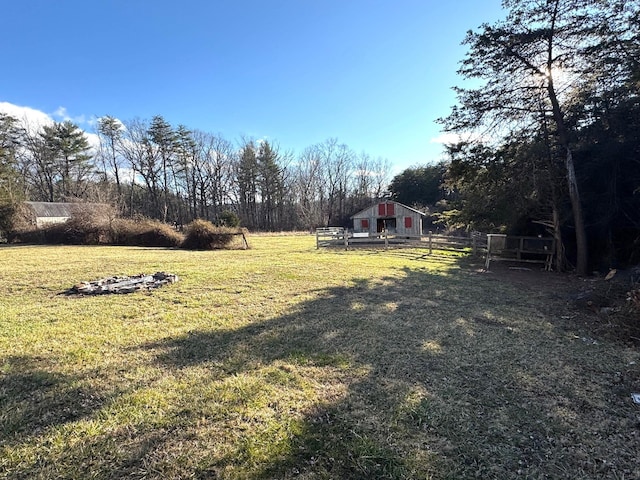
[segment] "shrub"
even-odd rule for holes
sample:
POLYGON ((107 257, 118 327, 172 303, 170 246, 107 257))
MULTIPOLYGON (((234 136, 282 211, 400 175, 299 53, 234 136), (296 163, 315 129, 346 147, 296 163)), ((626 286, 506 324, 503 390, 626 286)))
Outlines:
POLYGON ((28 209, 20 206, 0 211, 1 227, 7 230, 7 237, 10 242, 19 242, 39 244, 114 245, 158 247, 179 247, 185 237, 169 225, 158 221, 144 218, 128 219, 115 219, 115 211, 107 205, 97 205, 74 204, 71 217, 67 222, 48 225, 41 228, 36 228, 32 212, 28 209))
POLYGON ((72 205, 72 217, 66 222, 45 227, 43 230, 46 244, 54 244, 94 245, 111 243, 110 226, 112 220, 115 216, 115 211, 112 206, 101 204, 94 204, 90 205, 80 203, 72 205))
POLYGON ((111 243, 115 245, 158 247, 179 247, 185 237, 169 225, 155 220, 147 219, 115 219, 111 224, 110 233, 111 243))
POLYGON ((217 227, 210 222, 205 220, 196 220, 186 226, 186 234, 184 242, 182 244, 182 248, 194 250, 208 250, 230 248, 235 237, 243 233, 236 228, 222 227, 217 227))
POLYGON ((49 244, 93 245, 109 242, 109 224, 104 224, 94 223, 88 218, 73 217, 66 222, 48 226, 42 229, 42 233, 44 237, 44 243, 49 244))
POLYGON ((3 204, 0 208, 0 231, 3 231, 6 236, 9 243, 20 241, 25 241, 22 237, 36 238, 39 240, 35 243, 41 243, 43 238, 42 233, 37 231, 35 225, 35 219, 31 217, 31 212, 24 204, 16 203, 3 204))
POLYGON ((236 228, 240 226, 240 219, 237 214, 230 210, 226 210, 220 214, 219 219, 219 225, 225 227, 236 228))
POLYGON ((5 204, 0 204, 0 239, 5 239, 10 235, 13 230, 13 218, 15 214, 16 205, 12 203, 5 204))
POLYGON ((44 231, 42 229, 38 229, 34 227, 35 228, 20 230, 15 230, 8 233, 7 238, 8 243, 15 243, 38 244, 46 244, 46 239, 44 231))
POLYGON ((114 207, 104 204, 90 204, 79 203, 70 205, 71 217, 67 222, 47 225, 37 228, 35 213, 24 204, 16 205, 5 214, 0 213, 6 226, 7 235, 10 242, 18 242, 42 244, 93 244, 110 243, 109 228, 111 220, 115 215, 114 207))

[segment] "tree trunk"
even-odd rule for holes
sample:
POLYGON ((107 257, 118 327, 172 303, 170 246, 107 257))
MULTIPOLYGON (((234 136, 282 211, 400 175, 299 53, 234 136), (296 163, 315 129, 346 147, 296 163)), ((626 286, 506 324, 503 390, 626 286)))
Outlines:
POLYGON ((574 221, 576 241, 576 268, 578 275, 582 276, 587 275, 588 261, 587 241, 582 208, 571 150, 567 145, 566 149, 567 151, 565 163, 569 193, 574 221))
POLYGON ((565 171, 568 184, 570 201, 571 203, 574 222, 576 242, 576 270, 578 275, 586 276, 588 267, 588 258, 587 241, 582 208, 571 148, 569 144, 569 139, 564 121, 564 116, 560 107, 554 86, 553 79, 550 77, 548 81, 547 88, 552 107, 554 121, 556 125, 559 142, 566 151, 565 164, 565 171))

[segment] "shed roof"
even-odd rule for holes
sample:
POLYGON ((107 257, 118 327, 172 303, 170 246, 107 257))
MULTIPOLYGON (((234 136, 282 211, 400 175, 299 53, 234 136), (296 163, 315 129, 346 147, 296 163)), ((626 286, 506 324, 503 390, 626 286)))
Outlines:
POLYGON ((94 203, 77 203, 55 202, 40 202, 29 201, 24 202, 38 218, 49 218, 54 217, 58 218, 63 217, 71 217, 80 210, 83 211, 86 209, 97 212, 103 212, 110 208, 108 204, 94 203))
POLYGON ((52 202, 35 202, 29 201, 24 203, 29 206, 37 217, 72 217, 72 203, 52 202))

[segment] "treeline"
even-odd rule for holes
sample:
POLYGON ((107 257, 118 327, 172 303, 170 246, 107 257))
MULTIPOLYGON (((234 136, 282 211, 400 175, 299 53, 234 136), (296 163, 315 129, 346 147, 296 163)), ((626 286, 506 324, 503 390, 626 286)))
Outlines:
POLYGON ((160 115, 148 120, 136 119, 122 122, 110 116, 99 117, 95 128, 99 143, 97 147, 90 145, 88 135, 72 122, 66 121, 34 128, 11 116, 0 114, 0 204, 15 203, 26 199, 34 201, 85 201, 116 205, 124 217, 142 216, 170 223, 185 224, 199 218, 218 223, 239 223, 247 228, 268 231, 302 229, 348 223, 349 216, 382 194, 388 182, 389 164, 386 160, 355 152, 335 139, 311 146, 298 154, 280 149, 277 144, 264 140, 244 139, 235 144, 219 135, 172 125, 160 115))
POLYGON ((575 268, 579 274, 640 262, 640 3, 621 0, 511 0, 503 2, 508 14, 504 20, 468 33, 465 42, 469 50, 458 71, 463 77, 473 80, 472 87, 456 89, 459 102, 442 122, 446 129, 468 139, 449 147, 450 163, 446 175, 448 221, 488 231, 503 231, 507 233, 549 233, 558 239, 558 268, 575 268))

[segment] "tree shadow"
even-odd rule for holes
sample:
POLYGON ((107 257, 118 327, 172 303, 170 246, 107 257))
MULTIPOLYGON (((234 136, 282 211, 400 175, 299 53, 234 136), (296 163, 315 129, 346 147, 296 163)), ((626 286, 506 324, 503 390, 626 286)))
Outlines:
POLYGON ((83 377, 62 374, 51 370, 49 365, 45 365, 36 358, 24 356, 12 356, 4 359, 2 367, 3 372, 0 376, 0 435, 0 444, 24 441, 25 437, 38 435, 47 428, 73 422, 88 416, 103 406, 105 399, 103 393, 83 385, 83 377))
MULTIPOLYGON (((570 357, 559 352, 555 329, 525 298, 514 311, 514 292, 506 285, 493 282, 490 289, 480 278, 433 275, 405 268, 400 276, 373 282, 366 279, 355 280, 351 287, 328 288, 323 295, 287 315, 237 329, 198 331, 144 346, 154 352, 163 368, 182 369, 194 366, 209 367, 209 376, 204 382, 240 375, 271 365, 302 364, 320 368, 331 367, 341 372, 345 394, 307 410, 285 453, 263 461, 252 475, 265 478, 289 478, 300 474, 330 478, 426 478, 430 475, 482 475, 507 477, 516 471, 549 472, 570 462, 560 453, 551 461, 558 436, 570 438, 577 422, 565 420, 585 415, 579 409, 596 410, 601 399, 592 401, 576 387, 562 384, 562 371, 576 369, 570 357), (559 393, 547 392, 550 398, 535 394, 544 382, 537 375, 556 382, 559 393), (557 397, 564 398, 562 408, 549 409, 557 397), (566 398, 580 399, 574 406, 566 398)), ((211 460, 208 471, 217 471, 227 465, 250 460, 238 449, 222 459, 211 460)))
MULTIPOLYGON (((390 277, 374 283, 365 278, 355 279, 351 287, 338 287, 325 290, 320 298, 304 305, 289 315, 231 330, 196 331, 184 336, 144 346, 157 353, 157 360, 164 368, 183 369, 195 366, 210 366, 209 378, 202 381, 220 380, 276 364, 286 369, 286 365, 337 369, 343 373, 342 381, 348 387, 344 397, 332 402, 320 402, 312 409, 304 412, 305 419, 292 439, 287 454, 262 465, 252 474, 269 478, 320 471, 334 478, 405 478, 413 468, 406 465, 401 452, 380 438, 380 424, 388 423, 387 413, 395 411, 413 384, 437 369, 429 355, 419 353, 424 336, 412 327, 416 298, 405 299, 408 292, 418 289, 424 293, 428 291, 429 277, 406 269, 400 280, 390 277), (351 375, 354 370, 366 372, 351 375)), ((241 449, 233 451, 209 467, 214 470, 229 464, 248 461, 241 449)), ((421 307, 427 312, 438 307, 436 302, 427 299, 421 307)), ((462 329, 453 328, 449 334, 453 336, 467 336, 462 329)), ((438 279, 440 291, 442 281, 438 279)))

